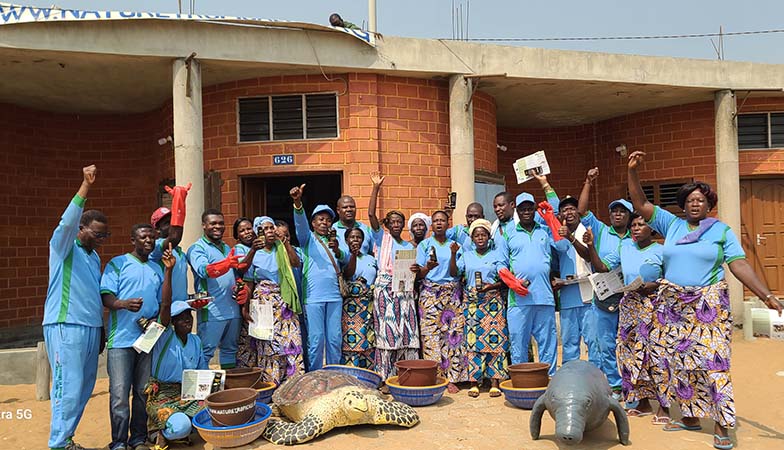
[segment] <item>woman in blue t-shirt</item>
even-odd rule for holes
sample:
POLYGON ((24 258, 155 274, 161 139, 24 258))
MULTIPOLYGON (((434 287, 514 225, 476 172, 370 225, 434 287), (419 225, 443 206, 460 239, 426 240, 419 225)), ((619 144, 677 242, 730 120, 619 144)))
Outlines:
MULTIPOLYGON (((463 312, 465 320, 466 352, 468 363, 468 378, 472 385, 467 394, 471 397, 478 397, 480 384, 486 379, 491 380, 490 397, 501 396, 499 382, 507 378, 506 361, 506 352, 508 348, 508 332, 506 318, 506 306, 500 290, 503 285, 498 276, 499 264, 502 264, 503 257, 490 248, 491 223, 484 219, 475 219, 467 230, 472 241, 458 260, 454 251, 450 263, 450 275, 462 277, 465 288, 465 300, 463 312)), ((452 243, 453 249, 458 243, 452 243)))
POLYGON ((666 237, 663 249, 664 277, 660 284, 659 298, 665 311, 668 331, 669 365, 671 371, 670 400, 680 408, 683 419, 664 425, 666 431, 700 430, 699 418, 704 417, 714 419, 714 448, 731 449, 733 445, 726 428, 735 426, 735 410, 730 372, 730 345, 732 334, 732 321, 729 296, 723 265, 727 265, 732 273, 770 308, 781 312, 781 304, 753 271, 736 236, 729 226, 707 215, 716 205, 718 198, 709 185, 701 182, 689 183, 681 187, 677 195, 678 206, 683 209, 686 218, 682 219, 648 201, 639 180, 637 167, 642 163, 645 153, 637 151, 629 155, 628 172, 628 186, 635 208, 654 230, 666 237))
POLYGON ((662 275, 662 245, 652 240, 652 230, 642 217, 633 213, 630 228, 633 241, 623 245, 600 259, 594 244, 592 232, 589 228, 582 238, 590 254, 592 265, 597 272, 606 272, 621 267, 625 284, 630 284, 639 277, 644 284, 638 290, 626 293, 620 302, 619 309, 618 360, 621 368, 622 386, 625 403, 639 402, 637 406, 626 411, 629 416, 647 416, 653 412, 650 400, 658 400, 659 408, 652 423, 664 425, 669 421, 667 391, 669 376, 665 360, 667 350, 663 332, 664 328, 657 314, 658 300, 658 281, 662 275))
POLYGON ((373 324, 373 285, 376 279, 377 269, 376 259, 371 255, 360 253, 365 239, 363 230, 359 227, 348 230, 345 234, 345 240, 348 246, 349 252, 348 260, 342 275, 349 286, 349 295, 344 297, 342 319, 343 341, 342 347, 341 364, 367 369, 374 370, 375 348, 375 334, 373 324))
POLYGON ((460 257, 459 244, 445 236, 449 218, 445 212, 439 210, 432 214, 432 235, 420 242, 417 248, 416 262, 419 267, 416 277, 422 280, 419 303, 423 359, 439 362, 438 375, 449 379, 448 392, 455 393, 460 390, 454 383, 467 381, 467 363, 465 354, 464 323, 461 286, 459 278, 449 273, 449 262, 453 255, 460 257))

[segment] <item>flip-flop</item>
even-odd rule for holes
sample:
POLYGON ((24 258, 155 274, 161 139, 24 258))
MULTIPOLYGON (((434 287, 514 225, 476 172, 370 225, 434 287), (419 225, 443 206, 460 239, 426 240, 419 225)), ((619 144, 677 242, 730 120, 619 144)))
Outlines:
POLYGON ((480 394, 479 389, 478 387, 471 387, 468 391, 468 396, 473 398, 477 398, 479 395, 480 394))
POLYGON ((667 416, 662 416, 654 415, 651 421, 652 425, 662 425, 662 426, 666 425, 671 422, 670 421, 671 419, 667 416))
POLYGON ((492 397, 500 397, 502 393, 499 388, 493 387, 491 387, 489 391, 489 396, 492 397))
POLYGON ((717 434, 713 434, 714 441, 714 445, 713 443, 714 448, 721 450, 731 450, 734 446, 730 437, 728 436, 721 436, 717 434), (719 443, 715 443, 717 439, 719 443), (724 445, 723 442, 728 442, 724 445))
POLYGON ((687 431, 698 431, 702 430, 701 425, 687 425, 680 421, 671 421, 663 427, 663 430, 668 432, 687 431), (674 427, 668 428, 669 425, 675 426, 674 427))
POLYGON ((626 411, 627 412, 627 416, 632 417, 643 417, 648 416, 653 414, 653 412, 651 411, 644 412, 639 410, 635 408, 631 408, 626 411))

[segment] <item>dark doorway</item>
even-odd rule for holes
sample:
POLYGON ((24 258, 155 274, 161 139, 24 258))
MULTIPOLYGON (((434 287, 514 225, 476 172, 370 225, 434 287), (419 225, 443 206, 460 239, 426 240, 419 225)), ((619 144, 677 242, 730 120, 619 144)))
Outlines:
POLYGON ((291 229, 292 241, 297 245, 295 233, 293 226, 293 208, 289 192, 292 187, 306 184, 303 199, 304 210, 308 216, 317 204, 327 204, 334 210, 337 199, 342 195, 342 175, 339 171, 328 173, 287 175, 277 176, 273 175, 265 176, 247 176, 242 178, 242 215, 251 218, 262 215, 267 215, 276 220, 281 219, 287 222, 291 229))

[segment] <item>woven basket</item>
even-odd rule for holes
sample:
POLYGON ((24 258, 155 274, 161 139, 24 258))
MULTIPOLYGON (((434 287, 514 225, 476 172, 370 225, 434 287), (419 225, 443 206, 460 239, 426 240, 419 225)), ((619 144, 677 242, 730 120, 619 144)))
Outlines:
POLYGON ((246 424, 236 426, 218 427, 213 426, 207 409, 203 410, 194 416, 192 422, 199 434, 206 442, 211 444, 215 447, 228 448, 242 446, 251 443, 261 436, 271 415, 271 408, 267 405, 263 403, 256 403, 256 410, 254 419, 250 422, 246 424))

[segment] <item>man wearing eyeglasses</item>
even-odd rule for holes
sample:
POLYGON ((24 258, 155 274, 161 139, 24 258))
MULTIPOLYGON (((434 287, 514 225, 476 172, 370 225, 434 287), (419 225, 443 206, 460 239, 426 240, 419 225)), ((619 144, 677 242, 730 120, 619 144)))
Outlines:
POLYGON ((77 193, 67 207, 49 242, 49 282, 44 311, 43 331, 52 375, 51 400, 51 418, 49 448, 56 449, 78 450, 84 448, 72 441, 76 428, 95 385, 103 319, 103 308, 100 292, 100 259, 96 251, 110 235, 106 216, 98 210, 83 211, 88 191, 96 179, 96 166, 83 167, 83 181, 77 193))

